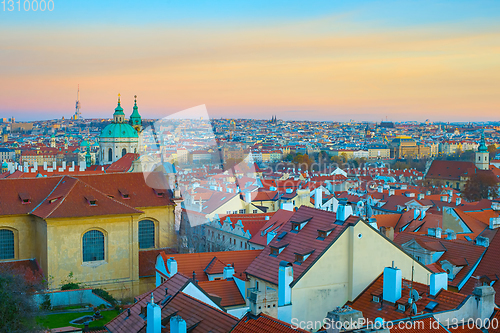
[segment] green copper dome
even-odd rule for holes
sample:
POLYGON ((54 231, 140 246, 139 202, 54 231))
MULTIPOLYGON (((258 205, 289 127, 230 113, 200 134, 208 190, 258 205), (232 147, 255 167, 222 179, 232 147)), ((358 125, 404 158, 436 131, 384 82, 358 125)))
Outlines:
POLYGON ((6 161, 5 160, 2 164, 2 168, 8 168, 8 165, 6 161))
POLYGON ((104 128, 101 133, 100 138, 138 138, 138 134, 136 130, 130 125, 125 123, 111 123, 104 128))

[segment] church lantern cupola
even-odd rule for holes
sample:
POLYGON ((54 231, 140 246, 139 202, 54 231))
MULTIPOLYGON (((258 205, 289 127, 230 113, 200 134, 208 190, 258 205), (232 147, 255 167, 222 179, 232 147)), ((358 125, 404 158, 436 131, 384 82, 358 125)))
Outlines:
POLYGON ((124 123, 125 121, 125 115, 122 107, 121 106, 120 98, 120 94, 118 94, 118 102, 117 106, 113 115, 113 122, 116 123, 124 123))
POLYGON ((134 128, 137 132, 141 132, 142 128, 142 119, 138 111, 137 100, 137 95, 135 95, 134 98, 134 105, 132 114, 129 121, 131 126, 135 127, 134 128))

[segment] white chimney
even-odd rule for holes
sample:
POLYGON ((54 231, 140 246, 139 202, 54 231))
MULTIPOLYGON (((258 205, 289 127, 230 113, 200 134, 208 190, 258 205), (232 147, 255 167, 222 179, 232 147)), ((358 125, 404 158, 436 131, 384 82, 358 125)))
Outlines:
POLYGON ((38 163, 35 161, 33 165, 33 168, 37 170, 38 170, 38 163))
POLYGON ((272 240, 277 235, 276 231, 269 231, 266 236, 267 236, 267 243, 265 244, 269 244, 272 240))
POLYGON ((186 321, 180 316, 175 316, 170 318, 170 333, 185 333, 187 332, 187 328, 186 321))
POLYGON ((82 161, 80 162, 79 171, 85 171, 86 167, 86 162, 84 161, 82 161))
POLYGON ((278 307, 291 304, 291 289, 290 285, 293 280, 293 269, 292 264, 286 261, 281 261, 279 265, 278 289, 278 307))
POLYGON ((389 189, 389 196, 393 196, 395 194, 395 190, 393 189, 389 189))
POLYGON ((66 168, 66 161, 62 161, 62 169, 65 170, 66 168))
POLYGON ((174 257, 170 257, 167 261, 167 271, 170 277, 176 274, 178 270, 177 265, 177 263, 174 257))
POLYGON ((487 323, 494 311, 495 305, 495 291, 492 286, 481 286, 475 288, 472 294, 474 297, 476 306, 475 313, 473 317, 476 323, 478 318, 482 324, 487 323))
POLYGON ((234 269, 235 268, 230 265, 232 264, 228 264, 223 270, 223 279, 232 279, 235 272, 234 269))
POLYGON ((441 238, 442 236, 442 229, 438 227, 436 228, 435 229, 435 237, 437 238, 441 238))
POLYGON ((151 293, 151 300, 152 301, 147 304, 147 312, 146 329, 146 333, 161 333, 161 307, 158 305, 154 303, 154 300, 153 293, 151 293))
POLYGON ((45 160, 43 164, 43 169, 46 170, 47 170, 47 163, 45 160))
POLYGON ((423 220, 425 218, 426 214, 426 210, 422 210, 421 213, 420 220, 423 220))
POLYGON ((401 270, 395 267, 393 261, 393 267, 385 267, 383 274, 383 300, 391 303, 395 303, 401 298, 402 292, 402 275, 401 270))
POLYGON ((294 191, 290 188, 287 188, 286 191, 287 194, 290 194, 294 191))
POLYGON ((432 273, 430 277, 430 295, 434 296, 442 289, 447 290, 448 284, 448 275, 445 271, 440 273, 432 273))
POLYGON ((57 165, 56 161, 53 161, 52 165, 52 169, 55 170, 57 169, 57 165))
POLYGON ((315 208, 316 208, 320 209, 322 205, 322 190, 321 188, 317 188, 315 192, 315 208))
POLYGON ((247 203, 251 203, 251 194, 250 192, 246 192, 245 195, 245 200, 247 203))
POLYGON ((423 193, 419 193, 417 197, 418 200, 421 200, 425 198, 425 195, 423 193))
POLYGON ((417 220, 419 218, 420 214, 420 210, 418 209, 414 209, 414 219, 417 220))
POLYGON ((461 197, 457 197, 456 200, 456 206, 459 206, 461 203, 461 197))
POLYGON ((268 216, 269 215, 265 216, 265 220, 267 221, 271 218, 268 216))
POLYGON ((336 220, 339 222, 344 222, 348 219, 351 214, 352 216, 352 208, 351 206, 347 204, 347 199, 341 198, 343 199, 339 199, 339 201, 336 214, 336 220))
POLYGON ((489 247, 489 238, 480 236, 475 239, 476 245, 485 247, 489 247))
POLYGON ((489 223, 489 228, 492 229, 498 228, 500 225, 500 217, 491 217, 489 223))

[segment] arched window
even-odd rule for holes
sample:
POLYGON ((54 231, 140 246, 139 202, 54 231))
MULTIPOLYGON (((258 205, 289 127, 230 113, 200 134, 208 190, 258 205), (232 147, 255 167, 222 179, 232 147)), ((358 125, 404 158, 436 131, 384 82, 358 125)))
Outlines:
POLYGON ((0 232, 0 260, 5 259, 14 259, 15 257, 14 244, 14 232, 10 230, 5 229, 1 229, 0 232))
POLYGON ((143 221, 139 221, 139 248, 141 249, 154 248, 155 246, 155 224, 153 221, 149 220, 141 220, 143 221))
POLYGON ((105 245, 104 239, 104 235, 101 231, 95 230, 90 230, 83 235, 83 260, 84 262, 104 260, 104 249, 105 245))
POLYGON ((126 148, 123 148, 122 151, 122 158, 127 152, 126 148))
POLYGON ((110 163, 113 159, 113 157, 112 148, 109 148, 108 153, 108 160, 110 163))

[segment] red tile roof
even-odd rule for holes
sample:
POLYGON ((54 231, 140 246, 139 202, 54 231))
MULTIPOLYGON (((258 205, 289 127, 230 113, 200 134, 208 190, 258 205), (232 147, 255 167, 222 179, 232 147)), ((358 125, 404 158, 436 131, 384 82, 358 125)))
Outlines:
MULTIPOLYGON (((481 285, 479 279, 484 276, 496 276, 496 280, 500 279, 500 265, 498 264, 500 256, 500 233, 498 230, 490 242, 488 247, 481 261, 478 266, 473 273, 473 275, 466 283, 462 289, 461 292, 469 294, 471 293, 477 285, 481 285)), ((500 282, 498 281, 492 285, 496 292, 495 298, 496 304, 500 304, 500 282)))
POLYGON ((250 264, 261 252, 261 250, 244 250, 242 251, 231 251, 211 252, 176 254, 167 254, 163 252, 161 254, 165 263, 172 256, 177 262, 178 271, 187 276, 191 277, 194 270, 196 273, 196 279, 199 281, 208 281, 208 277, 204 271, 215 258, 221 261, 225 265, 229 264, 234 265, 235 272, 234 276, 241 279, 245 279, 244 272, 250 264))
POLYGON ((291 211, 280 209, 275 212, 271 218, 254 234, 252 234, 252 238, 248 241, 251 243, 263 246, 267 246, 267 233, 273 231, 279 234, 280 229, 291 217, 295 212, 291 211))
POLYGON ((106 173, 122 172, 126 172, 130 170, 132 166, 133 161, 134 161, 138 158, 139 158, 140 154, 128 153, 122 157, 118 160, 113 163, 106 169, 106 173))
POLYGON ((274 215, 274 211, 269 213, 251 214, 234 214, 220 215, 219 220, 220 218, 221 226, 228 217, 230 220, 233 228, 235 228, 236 222, 241 221, 243 225, 243 229, 245 232, 249 232, 251 236, 255 235, 260 229, 263 225, 267 223, 266 217, 270 218, 274 215))
POLYGON ((234 333, 285 333, 304 332, 308 332, 301 329, 293 329, 290 324, 287 323, 262 313, 256 316, 251 314, 252 313, 247 313, 238 323, 231 332, 234 333))
POLYGON ((465 176, 467 177, 472 175, 475 172, 476 168, 475 164, 473 162, 457 161, 434 160, 431 165, 426 175, 426 178, 436 179, 455 180, 460 180, 460 177, 465 176))
MULTIPOLYGON (((405 312, 398 311, 397 306, 388 302, 373 302, 373 295, 378 295, 382 301, 383 283, 383 273, 359 295, 350 306, 354 309, 361 311, 364 317, 373 321, 379 316, 386 321, 390 321, 407 318, 410 316, 411 309, 408 305, 405 312)), ((413 282, 413 288, 419 293, 420 299, 415 302, 418 313, 429 313, 423 310, 431 300, 438 303, 433 312, 441 312, 456 309, 467 297, 466 295, 442 289, 438 293, 435 297, 429 297, 429 286, 417 282, 413 282)), ((410 295, 410 289, 411 281, 403 279, 402 298, 397 302, 406 305, 410 295)))
POLYGON ((245 301, 241 294, 239 289, 234 280, 215 280, 213 281, 202 281, 198 283, 198 286, 204 290, 207 294, 219 297, 221 298, 221 306, 226 307, 230 307, 234 306, 245 305, 245 301))
POLYGON ((294 283, 309 267, 336 239, 348 226, 357 222, 360 219, 352 215, 343 225, 335 225, 336 217, 336 213, 316 209, 305 206, 301 206, 290 218, 280 230, 280 233, 286 232, 283 238, 279 239, 280 234, 272 240, 262 251, 260 255, 251 263, 245 272, 248 274, 277 285, 279 264, 283 260, 291 263, 295 263, 295 253, 305 250, 305 247, 315 249, 302 264, 293 264, 294 283), (300 222, 309 220, 298 233, 291 232, 292 225, 292 221, 300 222), (328 230, 334 228, 332 232, 323 240, 318 239, 318 230, 328 230), (271 246, 275 247, 279 247, 285 244, 289 244, 276 256, 271 256, 271 246))
POLYGON ((9 271, 14 273, 18 275, 22 275, 28 283, 35 284, 42 282, 43 276, 43 272, 36 259, 29 259, 25 260, 18 260, 0 261, 0 271, 9 271))
POLYGON ((140 331, 145 325, 146 321, 140 316, 141 312, 141 307, 146 306, 150 299, 152 292, 156 302, 164 300, 167 295, 171 297, 178 293, 181 290, 190 282, 189 278, 181 274, 176 274, 170 278, 152 291, 143 294, 134 298, 137 300, 130 308, 131 316, 127 318, 127 310, 121 313, 106 325, 107 329, 112 332, 135 333, 140 331))
POLYGON ((158 254, 162 253, 171 254, 177 253, 177 249, 171 248, 161 248, 163 249, 141 250, 139 252, 139 277, 148 277, 155 276, 155 271, 156 259, 158 254))
POLYGON ((453 280, 449 281, 450 286, 458 287, 467 277, 469 272, 474 269, 475 265, 482 257, 487 248, 459 240, 451 240, 441 239, 425 235, 420 235, 412 233, 400 233, 395 237, 394 242, 399 245, 402 245, 414 239, 416 240, 419 245, 431 251, 441 252, 444 251, 443 255, 437 260, 438 264, 447 259, 451 263, 455 263, 459 265, 464 265, 462 269, 458 272, 453 280))

